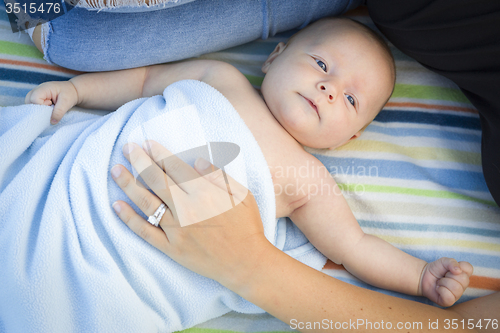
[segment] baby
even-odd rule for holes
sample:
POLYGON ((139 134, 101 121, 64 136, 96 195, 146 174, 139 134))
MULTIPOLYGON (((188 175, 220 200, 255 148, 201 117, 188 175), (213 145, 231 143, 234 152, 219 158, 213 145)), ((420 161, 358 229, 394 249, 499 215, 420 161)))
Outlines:
POLYGON ((133 99, 161 94, 168 85, 184 79, 200 80, 217 89, 231 102, 256 139, 270 168, 275 189, 285 189, 276 192, 276 217, 289 217, 324 255, 364 281, 378 287, 414 295, 423 295, 442 306, 450 306, 458 300, 468 285, 472 267, 469 263, 443 258, 429 264, 407 254, 379 238, 363 233, 340 191, 333 190, 307 193, 304 189, 319 188, 338 189, 334 180, 328 172, 316 172, 308 169, 307 176, 285 175, 281 170, 301 170, 313 168, 321 162, 304 150, 303 145, 308 147, 334 149, 360 136, 364 128, 372 121, 388 100, 394 87, 395 77, 394 61, 386 45, 376 34, 359 23, 343 18, 327 18, 314 23, 293 36, 286 44, 279 43, 263 65, 262 70, 266 75, 261 87, 262 96, 237 69, 226 63, 208 60, 194 60, 111 72, 84 74, 65 82, 49 82, 42 84, 28 93, 24 102, 49 105, 55 104, 51 123, 56 123, 71 107, 78 105, 86 108, 114 110, 133 99))

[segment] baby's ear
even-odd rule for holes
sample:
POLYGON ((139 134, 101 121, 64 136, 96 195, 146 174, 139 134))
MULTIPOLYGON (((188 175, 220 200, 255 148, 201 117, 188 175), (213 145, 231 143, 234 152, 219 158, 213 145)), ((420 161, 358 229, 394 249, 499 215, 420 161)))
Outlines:
POLYGON ((276 58, 276 57, 284 51, 287 45, 285 43, 281 42, 277 44, 277 45, 273 51, 268 57, 262 66, 261 71, 266 74, 271 64, 276 58))
POLYGON ((363 129, 359 131, 352 136, 352 137, 342 144, 338 146, 334 147, 327 148, 330 150, 333 150, 348 143, 353 140, 357 138, 362 134, 364 129, 363 129))

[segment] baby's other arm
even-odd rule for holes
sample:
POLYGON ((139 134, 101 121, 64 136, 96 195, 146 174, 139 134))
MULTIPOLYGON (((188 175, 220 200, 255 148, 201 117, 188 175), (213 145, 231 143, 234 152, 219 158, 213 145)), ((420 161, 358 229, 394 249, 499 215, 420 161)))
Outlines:
POLYGON ((191 60, 186 61, 115 71, 96 73, 89 73, 77 76, 70 80, 74 85, 78 93, 78 105, 85 108, 108 110, 115 110, 127 102, 142 97, 150 97, 156 95, 162 94, 164 89, 169 85, 175 82, 188 79, 198 80, 203 81, 219 68, 223 66, 231 66, 218 61, 206 60, 191 60))
MULTIPOLYGON (((441 259, 428 265, 425 261, 414 257, 398 249, 380 238, 366 234, 361 229, 336 183, 330 175, 325 175, 322 179, 321 185, 315 184, 323 190, 321 194, 310 196, 310 200, 300 207, 294 210, 290 217, 316 247, 321 252, 337 264, 341 264, 352 274, 371 285, 412 295, 423 295, 443 306, 451 306, 462 294, 468 285, 469 277, 472 273, 472 266, 467 263, 458 263, 454 260, 446 258, 441 259)), ((311 182, 318 183, 318 179, 312 179, 311 182)))
POLYGON ((43 104, 48 106, 55 104, 51 120, 53 124, 59 121, 67 111, 76 105, 86 108, 113 111, 129 101, 139 98, 162 94, 163 90, 169 85, 178 81, 188 79, 199 80, 218 88, 223 94, 226 90, 233 93, 234 85, 228 85, 228 82, 234 82, 239 78, 244 77, 236 68, 224 62, 209 60, 193 60, 115 71, 83 74, 66 81, 45 82, 29 92, 25 99, 25 103, 43 104), (232 88, 227 90, 227 85, 232 88))

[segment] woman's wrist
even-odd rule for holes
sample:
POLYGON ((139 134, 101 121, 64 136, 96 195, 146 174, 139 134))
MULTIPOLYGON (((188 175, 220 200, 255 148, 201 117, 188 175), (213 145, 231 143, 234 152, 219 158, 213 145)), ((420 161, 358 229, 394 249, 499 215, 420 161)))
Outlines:
POLYGON ((236 257, 238 262, 228 267, 226 272, 220 272, 218 281, 227 288, 233 291, 246 299, 255 295, 255 290, 257 290, 263 281, 262 278, 266 276, 272 266, 275 265, 280 254, 286 255, 270 243, 267 239, 262 236, 262 239, 256 239, 245 245, 251 245, 247 247, 236 257))

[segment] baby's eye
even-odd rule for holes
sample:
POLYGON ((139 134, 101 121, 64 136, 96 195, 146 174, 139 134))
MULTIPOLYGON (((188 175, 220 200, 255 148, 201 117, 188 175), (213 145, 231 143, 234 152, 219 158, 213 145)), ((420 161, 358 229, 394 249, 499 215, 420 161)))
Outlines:
POLYGON ((355 106, 355 102, 354 98, 350 95, 346 95, 349 102, 354 106, 355 106))
POLYGON ((318 59, 316 59, 316 61, 319 67, 325 72, 327 71, 327 67, 325 63, 322 61, 318 59))

